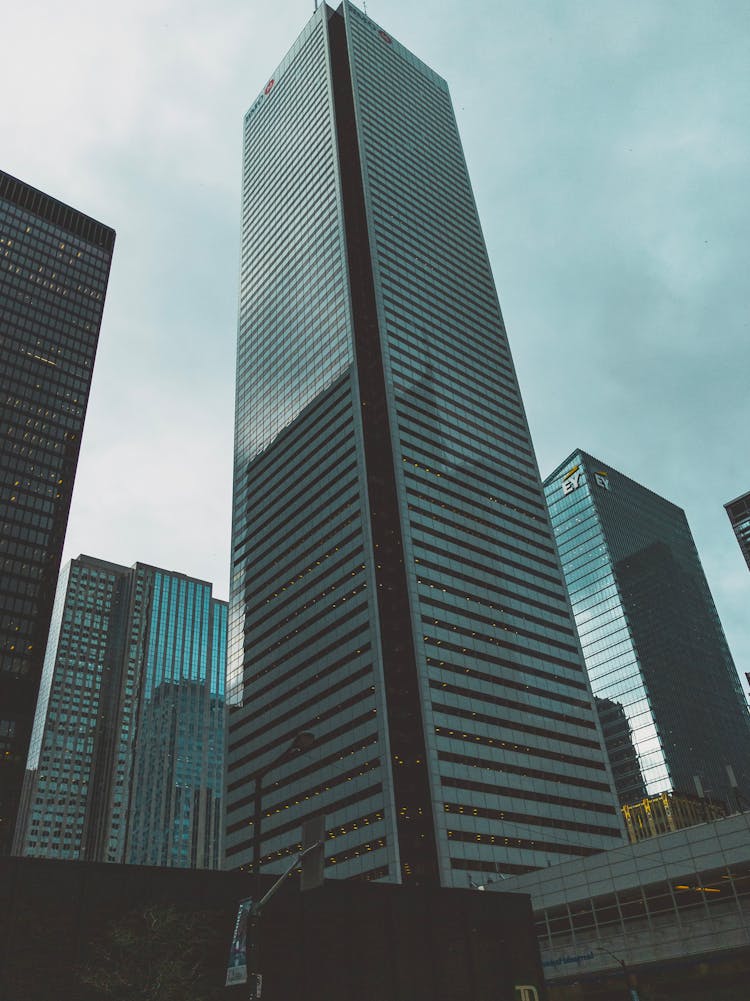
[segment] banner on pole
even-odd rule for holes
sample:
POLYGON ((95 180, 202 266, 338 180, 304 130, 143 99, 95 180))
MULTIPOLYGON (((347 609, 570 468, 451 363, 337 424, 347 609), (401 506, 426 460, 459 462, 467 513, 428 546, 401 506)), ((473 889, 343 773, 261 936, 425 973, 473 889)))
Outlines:
POLYGON ((237 917, 235 922, 227 970, 225 986, 230 986, 247 983, 247 925, 248 915, 253 904, 252 898, 248 898, 239 902, 237 917))

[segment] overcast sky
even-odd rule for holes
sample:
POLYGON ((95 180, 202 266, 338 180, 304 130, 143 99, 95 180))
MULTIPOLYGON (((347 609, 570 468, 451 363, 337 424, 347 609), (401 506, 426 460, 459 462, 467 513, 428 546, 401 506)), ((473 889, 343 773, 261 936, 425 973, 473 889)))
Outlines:
MULTIPOLYGON (((744 0, 482 0, 472 3, 370 0, 367 13, 448 80, 451 91, 543 477, 578 446, 685 508, 739 671, 750 671, 750 579, 722 505, 750 488, 750 291, 748 282, 750 161, 750 5, 744 0)), ((0 102, 0 167, 116 228, 118 235, 66 545, 66 557, 84 553, 127 564, 140 560, 208 579, 227 597, 242 116, 311 13, 313 1, 133 0, 126 5, 90 0, 27 0, 3 12, 3 98, 0 102)))

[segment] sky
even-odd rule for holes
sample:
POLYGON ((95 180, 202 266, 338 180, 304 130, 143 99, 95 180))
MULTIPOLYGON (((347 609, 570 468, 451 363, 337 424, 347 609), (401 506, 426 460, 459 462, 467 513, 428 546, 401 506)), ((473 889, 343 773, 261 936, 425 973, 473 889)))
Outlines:
MULTIPOLYGON (((477 0, 472 3, 370 0, 366 13, 445 78, 452 95, 542 476, 580 447, 685 509, 739 671, 750 671, 750 579, 722 505, 750 488, 750 284, 748 278, 750 219, 750 7, 745 0, 477 0)), ((138 560, 210 580, 220 598, 228 592, 242 117, 311 14, 313 1, 133 0, 125 6, 91 0, 26 0, 3 11, 3 99, 0 103, 0 168, 116 228, 117 239, 64 556, 84 553, 129 565, 138 560)))

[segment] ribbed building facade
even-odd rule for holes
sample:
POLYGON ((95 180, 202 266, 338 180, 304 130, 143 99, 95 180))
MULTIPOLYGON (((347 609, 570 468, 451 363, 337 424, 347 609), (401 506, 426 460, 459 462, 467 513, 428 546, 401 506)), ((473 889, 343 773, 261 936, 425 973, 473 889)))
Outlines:
POLYGON ((60 577, 13 851, 29 856, 218 869, 221 858, 221 799, 225 721, 226 603, 213 599, 211 584, 139 563, 130 568, 83 556, 67 564, 60 577))
POLYGON ((545 481, 545 491, 591 684, 596 697, 620 802, 631 805, 664 792, 707 798, 732 809, 750 804, 750 719, 740 683, 683 509, 581 450, 570 455, 545 481))
POLYGON ((617 844, 622 837, 597 722, 554 546, 539 477, 447 86, 439 76, 351 4, 320 6, 245 117, 230 645, 226 865, 249 867, 253 849, 253 775, 267 767, 303 730, 315 734, 314 748, 281 763, 263 780, 261 868, 278 871, 296 849, 302 819, 319 812, 326 817, 326 876, 465 884, 490 873, 522 871, 617 844))
POLYGON ((114 230, 0 170, 0 498, 0 854, 9 851, 19 801, 74 482, 115 237, 114 230))
POLYGON ((750 492, 736 498, 732 501, 724 505, 745 561, 750 569, 750 492))

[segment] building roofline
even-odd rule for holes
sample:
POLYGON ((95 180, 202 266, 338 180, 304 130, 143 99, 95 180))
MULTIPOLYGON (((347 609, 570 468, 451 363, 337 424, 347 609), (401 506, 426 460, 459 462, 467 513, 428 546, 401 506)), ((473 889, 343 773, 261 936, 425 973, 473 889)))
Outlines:
POLYGON ((112 254, 116 235, 115 230, 80 211, 1 170, 0 171, 0 197, 48 222, 105 250, 112 254))

